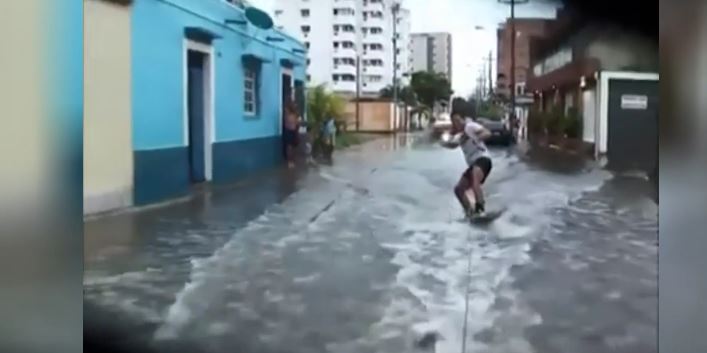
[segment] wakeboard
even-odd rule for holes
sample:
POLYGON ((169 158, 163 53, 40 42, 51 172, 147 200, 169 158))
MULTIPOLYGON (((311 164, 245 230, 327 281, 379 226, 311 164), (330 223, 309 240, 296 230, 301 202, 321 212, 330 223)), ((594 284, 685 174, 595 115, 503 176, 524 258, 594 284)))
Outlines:
POLYGON ((491 223, 498 218, 506 211, 505 207, 500 209, 488 210, 481 214, 476 214, 469 217, 469 221, 471 224, 482 225, 486 225, 491 223))

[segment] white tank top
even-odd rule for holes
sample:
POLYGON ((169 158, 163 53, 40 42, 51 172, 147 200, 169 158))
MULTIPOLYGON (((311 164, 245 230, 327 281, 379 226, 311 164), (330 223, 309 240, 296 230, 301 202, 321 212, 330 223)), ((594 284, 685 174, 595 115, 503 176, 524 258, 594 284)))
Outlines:
POLYGON ((470 120, 465 125, 464 131, 467 138, 465 142, 461 144, 461 148, 468 166, 471 166, 478 159, 482 157, 490 158, 487 147, 483 141, 477 137, 477 133, 484 129, 482 125, 470 120))

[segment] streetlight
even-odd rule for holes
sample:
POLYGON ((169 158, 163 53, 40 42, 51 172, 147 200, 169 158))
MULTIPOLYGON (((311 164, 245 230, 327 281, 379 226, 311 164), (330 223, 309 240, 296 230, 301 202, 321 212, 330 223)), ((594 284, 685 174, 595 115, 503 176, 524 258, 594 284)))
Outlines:
POLYGON ((516 72, 515 63, 515 42, 516 38, 515 21, 515 5, 519 5, 524 4, 529 2, 529 0, 498 0, 499 3, 506 4, 510 5, 511 33, 511 39, 510 43, 511 49, 511 63, 510 84, 511 112, 511 116, 513 120, 515 117, 515 110, 516 106, 515 95, 515 76, 516 72))

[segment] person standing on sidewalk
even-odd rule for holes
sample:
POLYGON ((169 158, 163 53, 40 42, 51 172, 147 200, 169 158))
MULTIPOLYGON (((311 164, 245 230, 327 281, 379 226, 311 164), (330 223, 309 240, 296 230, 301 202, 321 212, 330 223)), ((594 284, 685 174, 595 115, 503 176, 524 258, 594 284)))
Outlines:
POLYGON ((325 122, 322 128, 322 136, 323 136, 326 148, 326 153, 328 158, 331 158, 333 151, 335 147, 335 140, 336 130, 335 119, 330 116, 325 122))
POLYGON ((295 164, 295 155, 298 144, 299 124, 299 118, 296 105, 291 101, 287 103, 284 120, 283 139, 285 147, 285 153, 288 165, 288 168, 294 168, 295 164))

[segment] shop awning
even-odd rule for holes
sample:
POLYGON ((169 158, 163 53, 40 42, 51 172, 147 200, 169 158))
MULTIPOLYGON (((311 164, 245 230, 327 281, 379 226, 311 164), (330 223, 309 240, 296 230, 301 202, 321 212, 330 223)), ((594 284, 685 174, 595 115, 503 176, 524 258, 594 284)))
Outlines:
POLYGON ((280 65, 284 67, 291 68, 293 68, 297 66, 302 66, 302 64, 289 58, 284 58, 280 60, 280 65))
POLYGON ((210 43, 214 40, 223 38, 218 34, 205 28, 201 27, 185 27, 184 29, 185 37, 192 40, 205 43, 210 43))
POLYGON ((241 56, 243 62, 250 63, 268 63, 272 62, 270 59, 261 54, 253 53, 246 53, 241 56))

